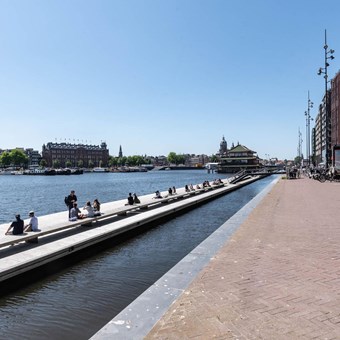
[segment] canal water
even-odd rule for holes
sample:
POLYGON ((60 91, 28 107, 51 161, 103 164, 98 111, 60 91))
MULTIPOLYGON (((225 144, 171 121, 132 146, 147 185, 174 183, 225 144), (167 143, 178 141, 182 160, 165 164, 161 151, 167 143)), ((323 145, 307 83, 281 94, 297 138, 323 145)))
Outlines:
MULTIPOLYGON (((61 268, 35 283, 23 286, 20 290, 0 297, 0 339, 88 339, 206 238, 228 219, 261 191, 273 180, 271 176, 244 187, 167 221, 158 224, 135 237, 126 239, 118 244, 112 244, 66 268, 61 268)), ((81 204, 96 197, 105 202, 124 198, 130 190, 141 195, 158 190, 165 190, 170 186, 182 187, 186 184, 197 183, 216 178, 218 174, 208 174, 204 171, 194 171, 175 171, 121 174, 86 174, 78 176, 33 177, 19 176, 3 176, 7 179, 0 178, 1 200, 3 200, 3 187, 10 201, 1 202, 3 207, 9 205, 5 221, 9 220, 14 211, 23 212, 34 208, 38 215, 56 212, 64 209, 63 198, 71 189, 75 189, 81 204)))

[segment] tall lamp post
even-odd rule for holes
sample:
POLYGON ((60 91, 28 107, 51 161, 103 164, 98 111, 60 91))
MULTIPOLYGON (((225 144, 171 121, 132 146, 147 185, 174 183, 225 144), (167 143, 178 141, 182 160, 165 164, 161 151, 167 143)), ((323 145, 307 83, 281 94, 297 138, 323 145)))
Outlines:
POLYGON ((303 155, 302 154, 302 141, 303 143, 302 137, 302 133, 300 131, 300 127, 298 130, 298 146, 297 150, 298 156, 300 162, 300 166, 302 166, 303 155))
POLYGON ((314 119, 310 117, 310 109, 313 108, 313 103, 310 99, 309 92, 308 90, 308 102, 307 111, 305 111, 306 121, 306 155, 308 162, 308 166, 310 166, 310 157, 311 159, 310 152, 310 121, 314 119))
MULTIPOLYGON (((328 60, 333 60, 334 58, 333 53, 336 52, 332 49, 328 49, 327 40, 327 32, 325 29, 325 33, 324 56, 324 68, 320 67, 318 71, 318 75, 324 74, 325 84, 325 114, 326 118, 325 129, 326 134, 325 137, 325 154, 326 158, 325 161, 326 168, 328 167, 329 163, 329 141, 330 135, 329 137, 330 129, 330 119, 328 97, 328 75, 327 70, 329 66, 328 60)), ((322 142, 321 144, 321 160, 322 158, 322 142)), ((322 135, 322 127, 321 129, 321 137, 322 135)), ((322 124, 322 119, 320 120, 321 124, 322 124)), ((322 136, 321 138, 321 143, 322 141, 322 136)))

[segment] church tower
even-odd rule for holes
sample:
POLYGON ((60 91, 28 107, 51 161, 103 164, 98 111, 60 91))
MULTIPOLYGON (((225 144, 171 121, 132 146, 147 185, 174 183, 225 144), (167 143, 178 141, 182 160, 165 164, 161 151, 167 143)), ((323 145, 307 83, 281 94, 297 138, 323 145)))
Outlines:
POLYGON ((221 143, 220 141, 220 145, 219 154, 222 155, 223 155, 227 153, 227 143, 224 136, 223 137, 221 143))
POLYGON ((118 157, 121 158, 123 157, 122 148, 120 144, 119 153, 118 157))

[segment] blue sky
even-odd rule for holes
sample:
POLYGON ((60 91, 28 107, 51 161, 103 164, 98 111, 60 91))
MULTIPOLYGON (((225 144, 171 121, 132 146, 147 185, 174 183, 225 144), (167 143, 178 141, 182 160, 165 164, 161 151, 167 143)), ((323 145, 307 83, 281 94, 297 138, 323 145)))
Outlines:
MULTIPOLYGON (((327 29, 329 47, 335 50, 335 58, 328 69, 330 79, 338 72, 340 63, 340 1, 292 0, 205 0, 119 0, 66 0, 0 0, 0 105, 1 121, 0 148, 29 147, 40 150, 44 143, 57 141, 78 142, 97 144, 106 141, 112 155, 117 155, 121 144, 125 155, 166 155, 172 151, 177 153, 212 154, 217 152, 223 135, 229 144, 240 143, 258 152, 259 157, 294 158, 297 154, 299 127, 305 140, 307 99, 308 89, 314 105, 310 115, 315 117, 324 92, 324 79, 316 74, 324 62, 324 30, 327 29)), ((303 141, 303 153, 307 149, 303 141)))

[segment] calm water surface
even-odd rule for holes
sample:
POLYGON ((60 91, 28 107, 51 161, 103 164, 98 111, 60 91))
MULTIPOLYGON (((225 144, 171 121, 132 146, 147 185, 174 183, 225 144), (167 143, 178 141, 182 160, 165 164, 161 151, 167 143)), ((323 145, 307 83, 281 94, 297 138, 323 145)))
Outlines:
MULTIPOLYGON (((66 269, 57 272, 16 292, 0 298, 0 339, 86 339, 90 337, 158 279, 272 181, 273 176, 254 183, 199 207, 185 214, 178 216, 118 245, 110 247, 66 269)), ((24 211, 33 208, 41 214, 64 210, 63 196, 73 187, 78 194, 80 202, 98 196, 103 202, 124 198, 129 191, 135 191, 142 195, 158 190, 164 190, 173 185, 180 187, 187 183, 200 183, 204 180, 216 178, 216 174, 208 174, 202 171, 170 171, 168 172, 152 172, 137 174, 90 174, 81 176, 57 177, 33 177, 28 180, 22 176, 18 178, 9 178, 11 188, 6 187, 7 192, 12 194, 12 198, 16 197, 17 204, 12 205, 10 215, 14 207, 20 207, 24 211), (47 204, 38 205, 40 199, 47 204), (33 207, 26 207, 31 200, 33 207), (17 187, 21 194, 15 195, 17 187)))
POLYGON ((129 192, 135 192, 139 195, 149 194, 158 190, 163 191, 167 190, 170 186, 183 187, 187 184, 193 183, 194 184, 201 183, 205 180, 212 180, 218 177, 226 179, 226 175, 212 173, 208 174, 206 170, 179 170, 177 171, 153 171, 138 173, 86 173, 82 175, 56 176, 52 176, 0 175, 0 205, 2 208, 2 213, 0 216, 0 224, 9 222, 13 220, 16 213, 20 213, 23 218, 26 218, 30 210, 34 210, 37 216, 58 212, 65 210, 64 197, 68 195, 72 189, 76 191, 79 206, 84 206, 87 200, 93 201, 97 197, 101 203, 127 198, 129 192))

